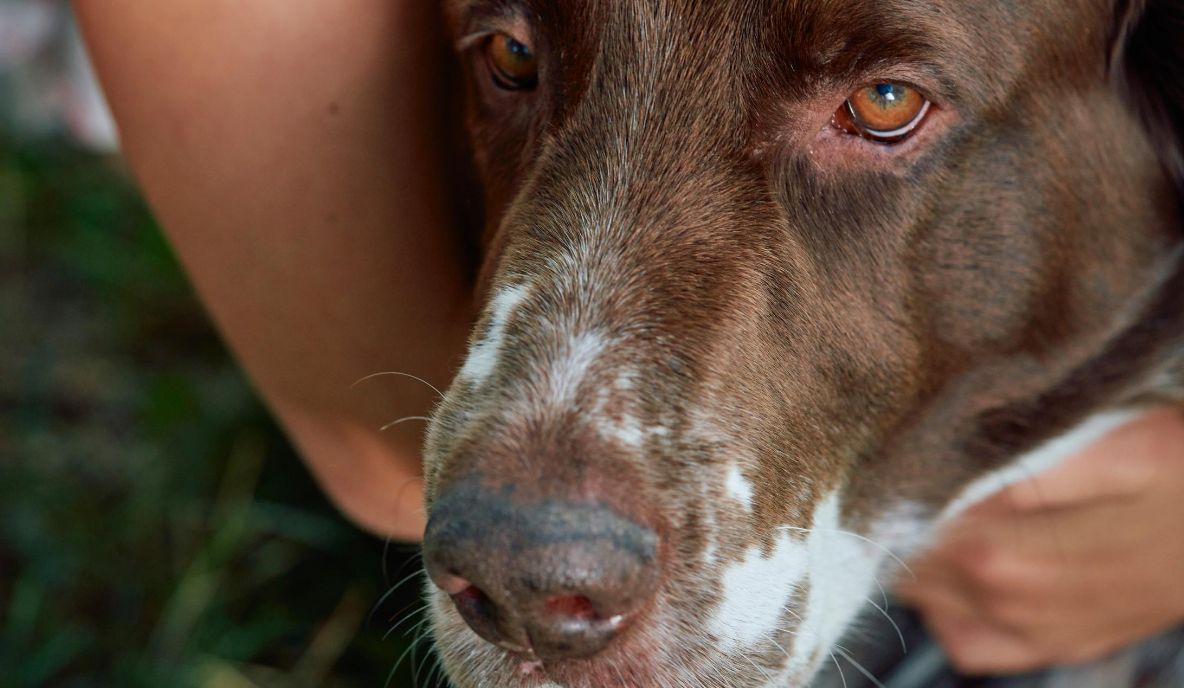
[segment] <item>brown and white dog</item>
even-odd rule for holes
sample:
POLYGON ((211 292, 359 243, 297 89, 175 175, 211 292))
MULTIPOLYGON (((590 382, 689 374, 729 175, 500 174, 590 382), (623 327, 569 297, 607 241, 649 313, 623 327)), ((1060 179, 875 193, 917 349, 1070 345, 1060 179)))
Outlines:
POLYGON ((897 561, 924 546, 934 527, 978 498, 1059 460, 1149 404, 1174 403, 1184 386, 1184 290, 1180 126, 1184 113, 1184 5, 1167 0, 447 0, 447 17, 467 74, 470 130, 487 213, 480 291, 485 304, 467 359, 431 423, 426 466, 430 513, 424 556, 431 579, 434 632, 447 672, 458 687, 778 687, 807 685, 897 561))

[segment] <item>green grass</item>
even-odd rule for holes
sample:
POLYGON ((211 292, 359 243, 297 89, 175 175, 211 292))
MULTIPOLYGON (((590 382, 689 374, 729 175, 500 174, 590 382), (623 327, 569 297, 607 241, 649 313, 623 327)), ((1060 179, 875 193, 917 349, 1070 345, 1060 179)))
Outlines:
MULTIPOLYGON (((111 163, 55 142, 17 143, 0 138, 0 687, 148 686, 229 688, 256 686, 415 686, 409 657, 392 676, 391 669, 410 644, 414 617, 383 637, 417 602, 417 577, 378 603, 390 585, 416 570, 412 552, 363 535, 329 507, 214 335, 133 185, 111 163)), ((421 651, 414 669, 421 669, 420 685, 429 685, 421 651)))

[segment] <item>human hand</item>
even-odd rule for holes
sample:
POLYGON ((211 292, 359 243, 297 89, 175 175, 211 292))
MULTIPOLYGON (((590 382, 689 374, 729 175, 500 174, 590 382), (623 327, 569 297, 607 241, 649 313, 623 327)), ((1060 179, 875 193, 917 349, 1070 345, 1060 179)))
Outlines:
POLYGON ((936 548, 911 565, 917 575, 897 588, 902 600, 918 609, 959 670, 969 674, 1012 673, 1089 661, 1184 621, 1184 413, 1179 409, 1160 409, 1119 428, 1076 457, 1037 477, 1013 486, 968 510, 945 529, 936 548))

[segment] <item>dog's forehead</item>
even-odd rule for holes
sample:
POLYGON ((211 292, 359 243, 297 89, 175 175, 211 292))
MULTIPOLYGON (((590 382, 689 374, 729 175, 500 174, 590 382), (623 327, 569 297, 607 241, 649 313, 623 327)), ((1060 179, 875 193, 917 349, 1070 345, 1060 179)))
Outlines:
POLYGON ((678 68, 723 61, 768 71, 789 70, 795 80, 866 73, 886 64, 913 61, 951 69, 950 79, 961 76, 989 80, 1010 75, 1034 59, 1048 59, 1061 49, 1094 50, 1105 41, 1111 3, 1101 0, 1039 0, 1032 2, 980 2, 976 0, 715 0, 703 3, 697 0, 451 0, 451 12, 459 24, 519 17, 559 56, 589 70, 606 51, 618 60, 638 57, 620 53, 624 45, 642 49, 649 58, 661 54, 665 75, 680 80, 694 77, 678 68))

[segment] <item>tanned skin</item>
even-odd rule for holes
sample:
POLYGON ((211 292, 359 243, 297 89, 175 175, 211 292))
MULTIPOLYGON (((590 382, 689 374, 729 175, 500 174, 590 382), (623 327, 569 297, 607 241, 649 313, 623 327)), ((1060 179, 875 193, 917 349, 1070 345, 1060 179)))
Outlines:
POLYGON ((329 495, 355 522, 376 533, 410 541, 421 538, 424 520, 419 476, 422 421, 408 421, 381 433, 382 426, 407 416, 426 416, 435 400, 433 389, 409 378, 385 376, 350 387, 362 377, 389 370, 413 374, 440 388, 447 383, 467 332, 469 295, 462 273, 443 176, 437 95, 442 63, 437 13, 431 3, 352 0, 294 5, 283 1, 182 0, 166 3, 114 0, 74 5, 120 126, 125 155, 215 322, 329 495))

